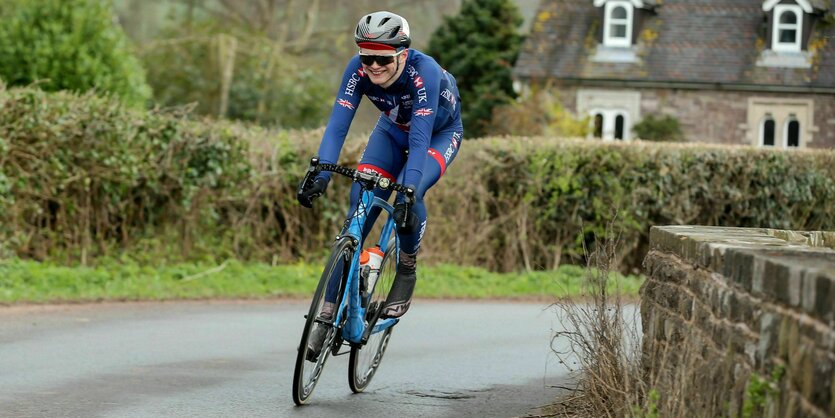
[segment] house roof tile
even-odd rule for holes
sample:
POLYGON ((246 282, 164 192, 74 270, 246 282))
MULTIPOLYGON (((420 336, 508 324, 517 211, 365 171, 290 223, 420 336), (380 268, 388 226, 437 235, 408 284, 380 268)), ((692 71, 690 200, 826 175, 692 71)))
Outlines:
MULTIPOLYGON (((580 2, 573 0, 543 0, 516 66, 515 74, 520 77, 547 77, 581 79, 606 79, 669 82, 686 82, 835 88, 835 25, 818 22, 814 26, 809 49, 812 57, 812 68, 783 68, 757 66, 765 44, 765 26, 761 0, 666 0, 643 20, 635 49, 636 63, 603 63, 593 61, 602 15, 591 0, 580 2)), ((835 0, 814 1, 831 6, 835 0)))

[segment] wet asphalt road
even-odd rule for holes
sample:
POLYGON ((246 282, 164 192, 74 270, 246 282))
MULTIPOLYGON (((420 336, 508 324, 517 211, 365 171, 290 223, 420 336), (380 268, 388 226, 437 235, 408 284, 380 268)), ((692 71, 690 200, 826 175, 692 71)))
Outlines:
POLYGON ((560 392, 551 386, 566 384, 567 372, 550 352, 551 331, 560 326, 557 316, 545 303, 447 302, 417 300, 404 320, 396 327, 383 363, 366 393, 353 395, 347 384, 347 356, 330 358, 310 405, 295 408, 290 394, 296 350, 307 305, 306 301, 143 303, 40 307, 0 307, 0 417, 149 417, 174 416, 228 417, 512 417, 535 413, 534 407, 550 403, 560 392))

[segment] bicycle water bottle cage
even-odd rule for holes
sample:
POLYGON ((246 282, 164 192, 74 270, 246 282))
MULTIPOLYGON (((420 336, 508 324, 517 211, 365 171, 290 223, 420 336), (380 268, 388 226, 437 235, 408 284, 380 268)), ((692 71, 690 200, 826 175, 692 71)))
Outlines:
POLYGON ((371 267, 367 265, 360 267, 360 278, 359 287, 360 303, 363 309, 367 308, 368 304, 368 278, 371 267))

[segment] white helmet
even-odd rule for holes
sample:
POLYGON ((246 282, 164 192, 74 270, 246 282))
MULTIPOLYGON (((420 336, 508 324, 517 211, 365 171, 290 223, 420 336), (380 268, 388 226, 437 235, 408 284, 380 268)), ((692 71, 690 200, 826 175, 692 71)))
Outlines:
POLYGON ((388 47, 398 51, 409 47, 411 42, 409 24, 404 18, 396 14, 386 11, 380 11, 368 14, 360 19, 355 30, 355 41, 360 48, 365 47, 372 49, 379 49, 380 46, 388 47))

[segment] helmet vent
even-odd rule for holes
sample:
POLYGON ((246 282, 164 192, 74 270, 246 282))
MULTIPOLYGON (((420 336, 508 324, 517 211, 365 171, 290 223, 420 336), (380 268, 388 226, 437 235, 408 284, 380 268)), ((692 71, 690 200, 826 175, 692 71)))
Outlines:
POLYGON ((387 47, 401 50, 410 46, 411 42, 409 25, 405 18, 393 13, 385 11, 379 11, 362 16, 356 26, 354 37, 355 43, 359 44, 364 43, 378 44, 387 47))

